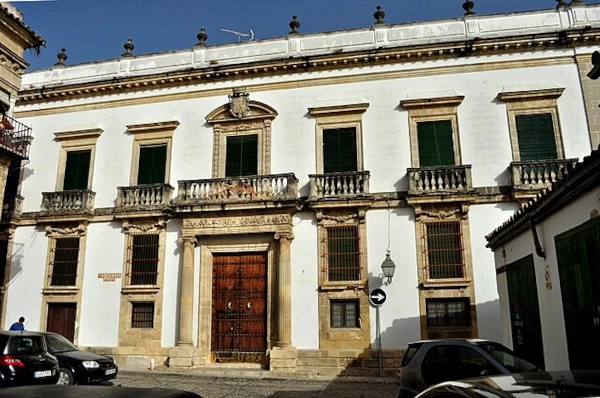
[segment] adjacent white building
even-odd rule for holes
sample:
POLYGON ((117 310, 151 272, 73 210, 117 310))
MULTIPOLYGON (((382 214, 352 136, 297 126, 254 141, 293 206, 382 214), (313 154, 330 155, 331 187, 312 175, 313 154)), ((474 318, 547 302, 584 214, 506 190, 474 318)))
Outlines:
POLYGON ((122 365, 146 363, 150 358, 176 366, 209 365, 222 362, 258 362, 275 371, 316 371, 329 374, 367 374, 378 370, 370 359, 377 345, 375 309, 368 302, 369 291, 382 286, 388 297, 381 309, 381 345, 386 351, 385 371, 394 375, 405 344, 421 338, 476 337, 503 340, 494 255, 486 246, 485 235, 505 220, 600 143, 600 124, 593 118, 598 88, 585 78, 591 54, 600 39, 600 5, 575 5, 559 9, 394 25, 380 21, 369 28, 303 35, 294 21, 287 37, 207 47, 205 31, 194 48, 133 57, 130 46, 121 58, 68 66, 61 55, 54 67, 25 74, 16 115, 35 130, 29 162, 22 165, 21 183, 12 189, 22 198, 22 208, 5 217, 7 247, 5 325, 22 315, 29 320, 28 329, 57 330, 87 349, 110 354, 122 365), (383 277, 381 265, 388 251, 396 266, 392 280, 383 277))

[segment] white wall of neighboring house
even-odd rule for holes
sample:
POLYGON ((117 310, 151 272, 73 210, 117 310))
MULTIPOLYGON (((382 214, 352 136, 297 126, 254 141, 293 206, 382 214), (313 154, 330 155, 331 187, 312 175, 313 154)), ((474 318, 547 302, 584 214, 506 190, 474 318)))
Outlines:
MULTIPOLYGON (((554 239, 558 235, 574 228, 589 220, 593 210, 600 210, 600 187, 583 195, 564 207, 542 222, 536 224, 538 236, 541 245, 545 252, 546 257, 542 258, 536 255, 531 230, 525 231, 495 250, 494 254, 497 267, 509 264, 533 253, 538 294, 546 370, 563 370, 569 368, 566 334, 558 265, 554 239), (552 288, 547 290, 545 269, 548 265, 552 288)), ((512 334, 510 326, 510 311, 506 277, 504 273, 496 279, 501 298, 501 312, 506 320, 503 324, 503 341, 512 347, 512 334)))

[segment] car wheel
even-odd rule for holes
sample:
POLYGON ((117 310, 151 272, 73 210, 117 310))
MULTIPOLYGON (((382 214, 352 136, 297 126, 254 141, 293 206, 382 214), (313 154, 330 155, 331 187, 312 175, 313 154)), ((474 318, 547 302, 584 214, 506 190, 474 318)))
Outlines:
POLYGON ((59 373, 59 377, 57 383, 59 385, 73 385, 74 383, 74 378, 73 373, 69 370, 65 368, 60 368, 59 373))

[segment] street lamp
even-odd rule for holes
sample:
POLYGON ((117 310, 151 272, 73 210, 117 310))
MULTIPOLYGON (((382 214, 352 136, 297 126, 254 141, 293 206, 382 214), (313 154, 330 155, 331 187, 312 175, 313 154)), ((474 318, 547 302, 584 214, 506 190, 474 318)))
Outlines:
POLYGON ((396 265, 390 256, 390 250, 387 250, 386 257, 381 266, 382 270, 385 280, 384 284, 387 285, 391 284, 393 276, 395 271, 396 265))

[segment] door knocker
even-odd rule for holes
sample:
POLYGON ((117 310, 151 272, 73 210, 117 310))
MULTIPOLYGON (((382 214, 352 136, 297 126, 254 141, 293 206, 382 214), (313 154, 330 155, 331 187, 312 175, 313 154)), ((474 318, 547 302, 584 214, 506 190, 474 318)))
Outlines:
POLYGON ((247 305, 247 309, 250 309, 252 305, 251 306, 251 302, 248 302, 247 305))
POLYGON ((232 303, 233 302, 229 301, 227 303, 227 309, 228 311, 232 311, 232 303))

